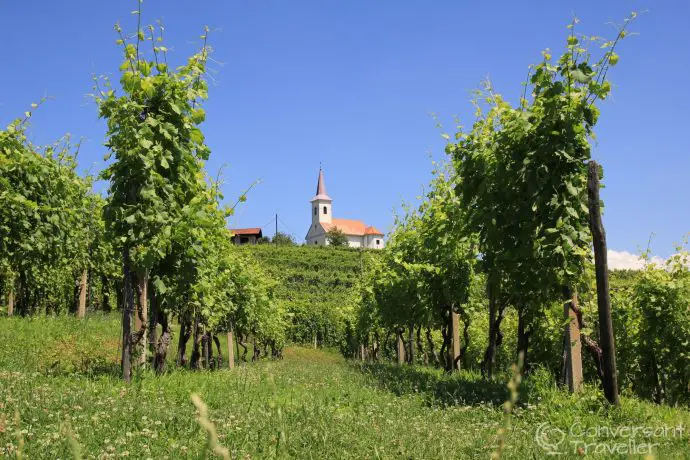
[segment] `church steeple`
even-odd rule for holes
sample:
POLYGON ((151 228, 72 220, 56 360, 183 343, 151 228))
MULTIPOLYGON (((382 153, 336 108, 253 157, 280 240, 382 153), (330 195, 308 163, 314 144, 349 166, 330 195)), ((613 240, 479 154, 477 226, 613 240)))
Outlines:
POLYGON ((320 200, 327 200, 332 201, 330 197, 327 194, 325 185, 324 176, 322 168, 320 168, 319 173, 317 184, 316 195, 311 201, 320 200))
POLYGON ((311 224, 305 238, 307 244, 313 246, 325 246, 329 245, 328 232, 335 227, 344 233, 350 247, 358 247, 370 249, 381 249, 385 248, 384 234, 372 226, 368 226, 363 222, 359 220, 336 218, 332 217, 332 199, 327 193, 323 169, 320 166, 317 181, 316 194, 310 201, 311 224))
POLYGON ((317 184, 316 195, 311 199, 312 207, 312 225, 323 223, 332 223, 332 199, 327 195, 323 171, 320 167, 317 184))

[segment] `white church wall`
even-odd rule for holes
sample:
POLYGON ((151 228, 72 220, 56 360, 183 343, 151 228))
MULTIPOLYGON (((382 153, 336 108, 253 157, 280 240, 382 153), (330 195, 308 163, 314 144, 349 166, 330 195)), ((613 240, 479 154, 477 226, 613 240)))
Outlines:
POLYGON ((327 245, 326 239, 325 235, 321 234, 323 235, 313 235, 308 238, 307 237, 306 244, 309 245, 318 245, 320 246, 327 245))
POLYGON ((384 246, 384 240, 382 236, 378 235, 366 235, 366 247, 370 249, 382 249, 384 246), (378 245, 377 243, 377 239, 379 243, 378 245))
POLYGON ((362 245, 362 237, 351 235, 346 235, 348 241, 348 245, 351 247, 361 247, 362 245))
POLYGON ((306 244, 311 245, 327 245, 326 239, 326 235, 319 225, 315 229, 313 224, 306 238, 306 244))
MULTIPOLYGON (((379 235, 366 235, 362 236, 354 235, 345 235, 349 246, 355 248, 363 247, 369 249, 383 249, 385 246, 385 241, 383 237, 379 235), (377 239, 380 244, 377 244, 377 239)), ((313 224, 306 238, 306 244, 311 245, 328 245, 327 236, 322 230, 321 227, 314 228, 313 224)))

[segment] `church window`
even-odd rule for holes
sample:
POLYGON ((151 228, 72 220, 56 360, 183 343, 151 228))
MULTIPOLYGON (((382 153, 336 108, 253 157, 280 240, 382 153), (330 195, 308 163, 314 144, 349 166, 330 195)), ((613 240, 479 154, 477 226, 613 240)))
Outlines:
POLYGON ((377 246, 378 245, 380 245, 380 241, 378 238, 376 241, 377 246))
POLYGON ((317 211, 318 209, 315 205, 314 210, 314 215, 317 215, 317 211))
POLYGON ((323 213, 324 215, 327 214, 327 206, 324 206, 323 209, 323 213))

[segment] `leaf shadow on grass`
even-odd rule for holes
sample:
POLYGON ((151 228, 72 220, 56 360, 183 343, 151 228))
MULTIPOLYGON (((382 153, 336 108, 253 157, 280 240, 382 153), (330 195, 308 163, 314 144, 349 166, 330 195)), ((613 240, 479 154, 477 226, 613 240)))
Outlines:
POLYGON ((445 373, 440 370, 416 366, 400 365, 384 363, 365 363, 357 366, 360 370, 380 387, 399 396, 410 394, 418 394, 422 396, 427 404, 432 406, 439 405, 445 406, 456 405, 501 405, 507 400, 508 393, 505 382, 500 380, 492 381, 483 380, 479 375, 469 372, 462 372, 451 374, 445 373))

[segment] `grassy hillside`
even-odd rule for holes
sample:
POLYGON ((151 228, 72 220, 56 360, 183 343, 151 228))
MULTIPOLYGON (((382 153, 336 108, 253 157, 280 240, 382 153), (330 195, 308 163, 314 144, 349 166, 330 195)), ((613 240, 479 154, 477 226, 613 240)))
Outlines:
MULTIPOLYGON (((219 443, 229 449, 233 458, 489 458, 496 446, 498 430, 504 426, 501 404, 507 396, 504 382, 488 384, 469 372, 450 376, 425 368, 384 364, 358 365, 326 351, 288 347, 283 361, 265 361, 239 366, 233 371, 200 372, 174 371, 158 378, 146 372, 138 375, 129 387, 116 378, 118 318, 105 316, 79 321, 69 317, 31 320, 0 318, 0 451, 12 458, 19 446, 28 458, 73 458, 75 450, 89 458, 200 458, 206 455, 206 434, 196 421, 196 412, 190 396, 196 392, 209 407, 209 417, 217 429, 219 443), (56 369, 66 369, 79 361, 106 364, 73 368, 70 375, 40 363, 58 363, 56 369)), ((623 398, 621 410, 606 409, 599 392, 590 388, 582 396, 570 396, 555 389, 546 374, 537 372, 521 389, 520 405, 507 432, 504 459, 543 458, 545 452, 534 439, 540 425, 567 431, 576 422, 578 430, 635 426, 653 427, 690 426, 690 412, 623 398)), ((602 431, 586 436, 587 442, 608 445, 654 442, 656 458, 686 458, 689 447, 687 434, 649 437, 622 433, 611 439, 602 431)), ((579 458, 569 436, 560 446, 567 450, 567 458, 579 458)), ((621 456, 603 453, 595 458, 617 458, 621 456)))
POLYGON ((242 251, 255 257, 262 267, 276 282, 275 291, 279 300, 285 302, 291 315, 289 336, 292 341, 303 343, 312 343, 315 337, 321 345, 337 345, 342 339, 346 321, 351 320, 355 303, 353 288, 359 279, 362 265, 366 258, 375 256, 375 252, 343 248, 336 248, 304 246, 289 246, 257 245, 240 247, 242 251))

